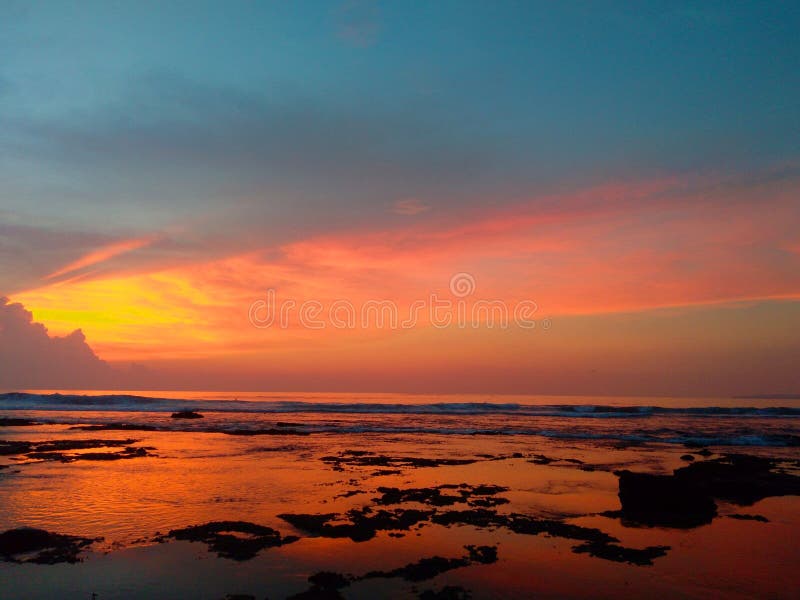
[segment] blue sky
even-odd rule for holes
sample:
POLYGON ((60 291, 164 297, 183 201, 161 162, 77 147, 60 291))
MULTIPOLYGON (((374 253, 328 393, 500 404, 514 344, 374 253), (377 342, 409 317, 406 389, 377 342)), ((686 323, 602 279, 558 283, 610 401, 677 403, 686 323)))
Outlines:
MULTIPOLYGON (((608 178, 715 169, 747 170, 789 159, 798 153, 800 117, 800 9, 795 2, 636 3, 606 2, 257 3, 5 2, 0 40, 0 125, 6 133, 0 147, 6 192, 2 207, 19 216, 65 219, 59 197, 95 208, 98 220, 114 214, 105 204, 151 202, 166 191, 180 218, 190 206, 210 206, 208 169, 229 173, 230 185, 215 181, 214 195, 251 196, 268 191, 292 198, 299 211, 336 201, 368 211, 399 196, 432 196, 458 203, 491 189, 499 202, 553 186, 576 185, 608 178), (279 156, 280 174, 265 169, 264 147, 279 156), (158 193, 143 183, 143 174, 158 179, 158 193), (252 126, 273 119, 277 130, 252 126), (175 164, 169 173, 158 172, 166 160, 175 164), (344 157, 330 164, 332 152, 344 157)), ((171 216, 167 208, 160 216, 118 208, 133 222, 147 227, 171 216)))

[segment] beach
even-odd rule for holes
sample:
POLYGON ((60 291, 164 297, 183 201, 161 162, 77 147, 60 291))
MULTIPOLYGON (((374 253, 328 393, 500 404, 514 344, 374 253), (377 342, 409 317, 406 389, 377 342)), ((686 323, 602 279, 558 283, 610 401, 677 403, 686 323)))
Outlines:
POLYGON ((18 541, 36 530, 73 538, 47 538, 12 554, 10 537, 0 533, 0 581, 4 598, 260 598, 426 598, 633 597, 658 593, 671 597, 792 597, 800 560, 796 542, 800 527, 796 420, 800 408, 794 400, 665 400, 573 398, 554 405, 553 398, 499 399, 389 395, 369 404, 354 396, 165 394, 154 395, 6 394, 1 397, 0 532, 18 532, 18 541), (675 487, 685 500, 699 480, 703 497, 666 509, 657 503, 675 487), (621 480, 637 487, 621 506, 621 480), (662 475, 642 487, 634 474, 662 475))

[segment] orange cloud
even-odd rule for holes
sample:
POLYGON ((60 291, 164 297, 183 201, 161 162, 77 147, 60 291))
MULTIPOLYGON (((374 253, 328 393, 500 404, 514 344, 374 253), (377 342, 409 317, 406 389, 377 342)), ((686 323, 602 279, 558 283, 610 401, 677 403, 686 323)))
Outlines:
MULTIPOLYGON (((797 256, 781 250, 796 239, 796 189, 766 185, 744 189, 717 187, 692 192, 683 182, 665 181, 609 185, 520 204, 494 212, 461 215, 456 223, 417 222, 392 229, 340 232, 225 257, 139 273, 109 274, 46 285, 14 296, 56 333, 81 328, 102 358, 113 360, 203 359, 230 356, 282 356, 277 364, 289 365, 288 352, 324 348, 341 361, 364 359, 368 347, 387 336, 415 339, 407 333, 367 329, 310 331, 299 326, 296 312, 286 329, 256 330, 248 320, 248 308, 273 288, 279 300, 316 300, 326 306, 342 298, 358 306, 369 300, 393 300, 403 316, 414 301, 427 299, 432 292, 448 298, 451 275, 463 271, 475 277, 476 290, 469 300, 534 301, 539 307, 538 317, 646 311, 661 307, 723 304, 747 299, 800 298, 800 264, 797 256)), ((145 244, 140 240, 102 249, 59 271, 65 275, 145 244)), ((420 353, 406 346, 396 361, 413 361, 420 353)))

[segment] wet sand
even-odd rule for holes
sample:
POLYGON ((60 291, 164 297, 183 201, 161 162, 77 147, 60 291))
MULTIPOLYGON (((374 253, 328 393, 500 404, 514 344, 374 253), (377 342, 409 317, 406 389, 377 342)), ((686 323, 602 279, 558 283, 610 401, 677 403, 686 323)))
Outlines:
POLYGON ((0 538, 0 587, 3 598, 223 598, 237 594, 257 598, 422 598, 640 597, 646 594, 700 598, 791 597, 798 584, 800 520, 796 448, 691 448, 665 444, 631 445, 599 441, 487 435, 286 434, 238 435, 205 432, 84 430, 72 426, 11 423, 2 426, 0 438, 0 532, 37 527, 0 538), (686 502, 660 500, 675 490, 686 502), (642 479, 625 473, 662 475, 655 479, 642 479), (762 459, 737 459, 737 453, 762 459))

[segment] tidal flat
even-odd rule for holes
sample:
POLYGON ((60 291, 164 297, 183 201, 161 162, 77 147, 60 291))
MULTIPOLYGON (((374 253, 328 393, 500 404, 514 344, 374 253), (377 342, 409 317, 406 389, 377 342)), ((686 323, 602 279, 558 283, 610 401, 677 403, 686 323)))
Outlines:
POLYGON ((0 587, 3 598, 113 599, 132 598, 418 598, 640 597, 645 594, 688 597, 790 597, 800 560, 795 541, 800 533, 800 467, 794 447, 742 448, 504 435, 311 432, 300 437, 293 432, 304 423, 267 428, 287 434, 242 435, 198 430, 87 430, 80 423, 9 422, 0 427, 0 587))

